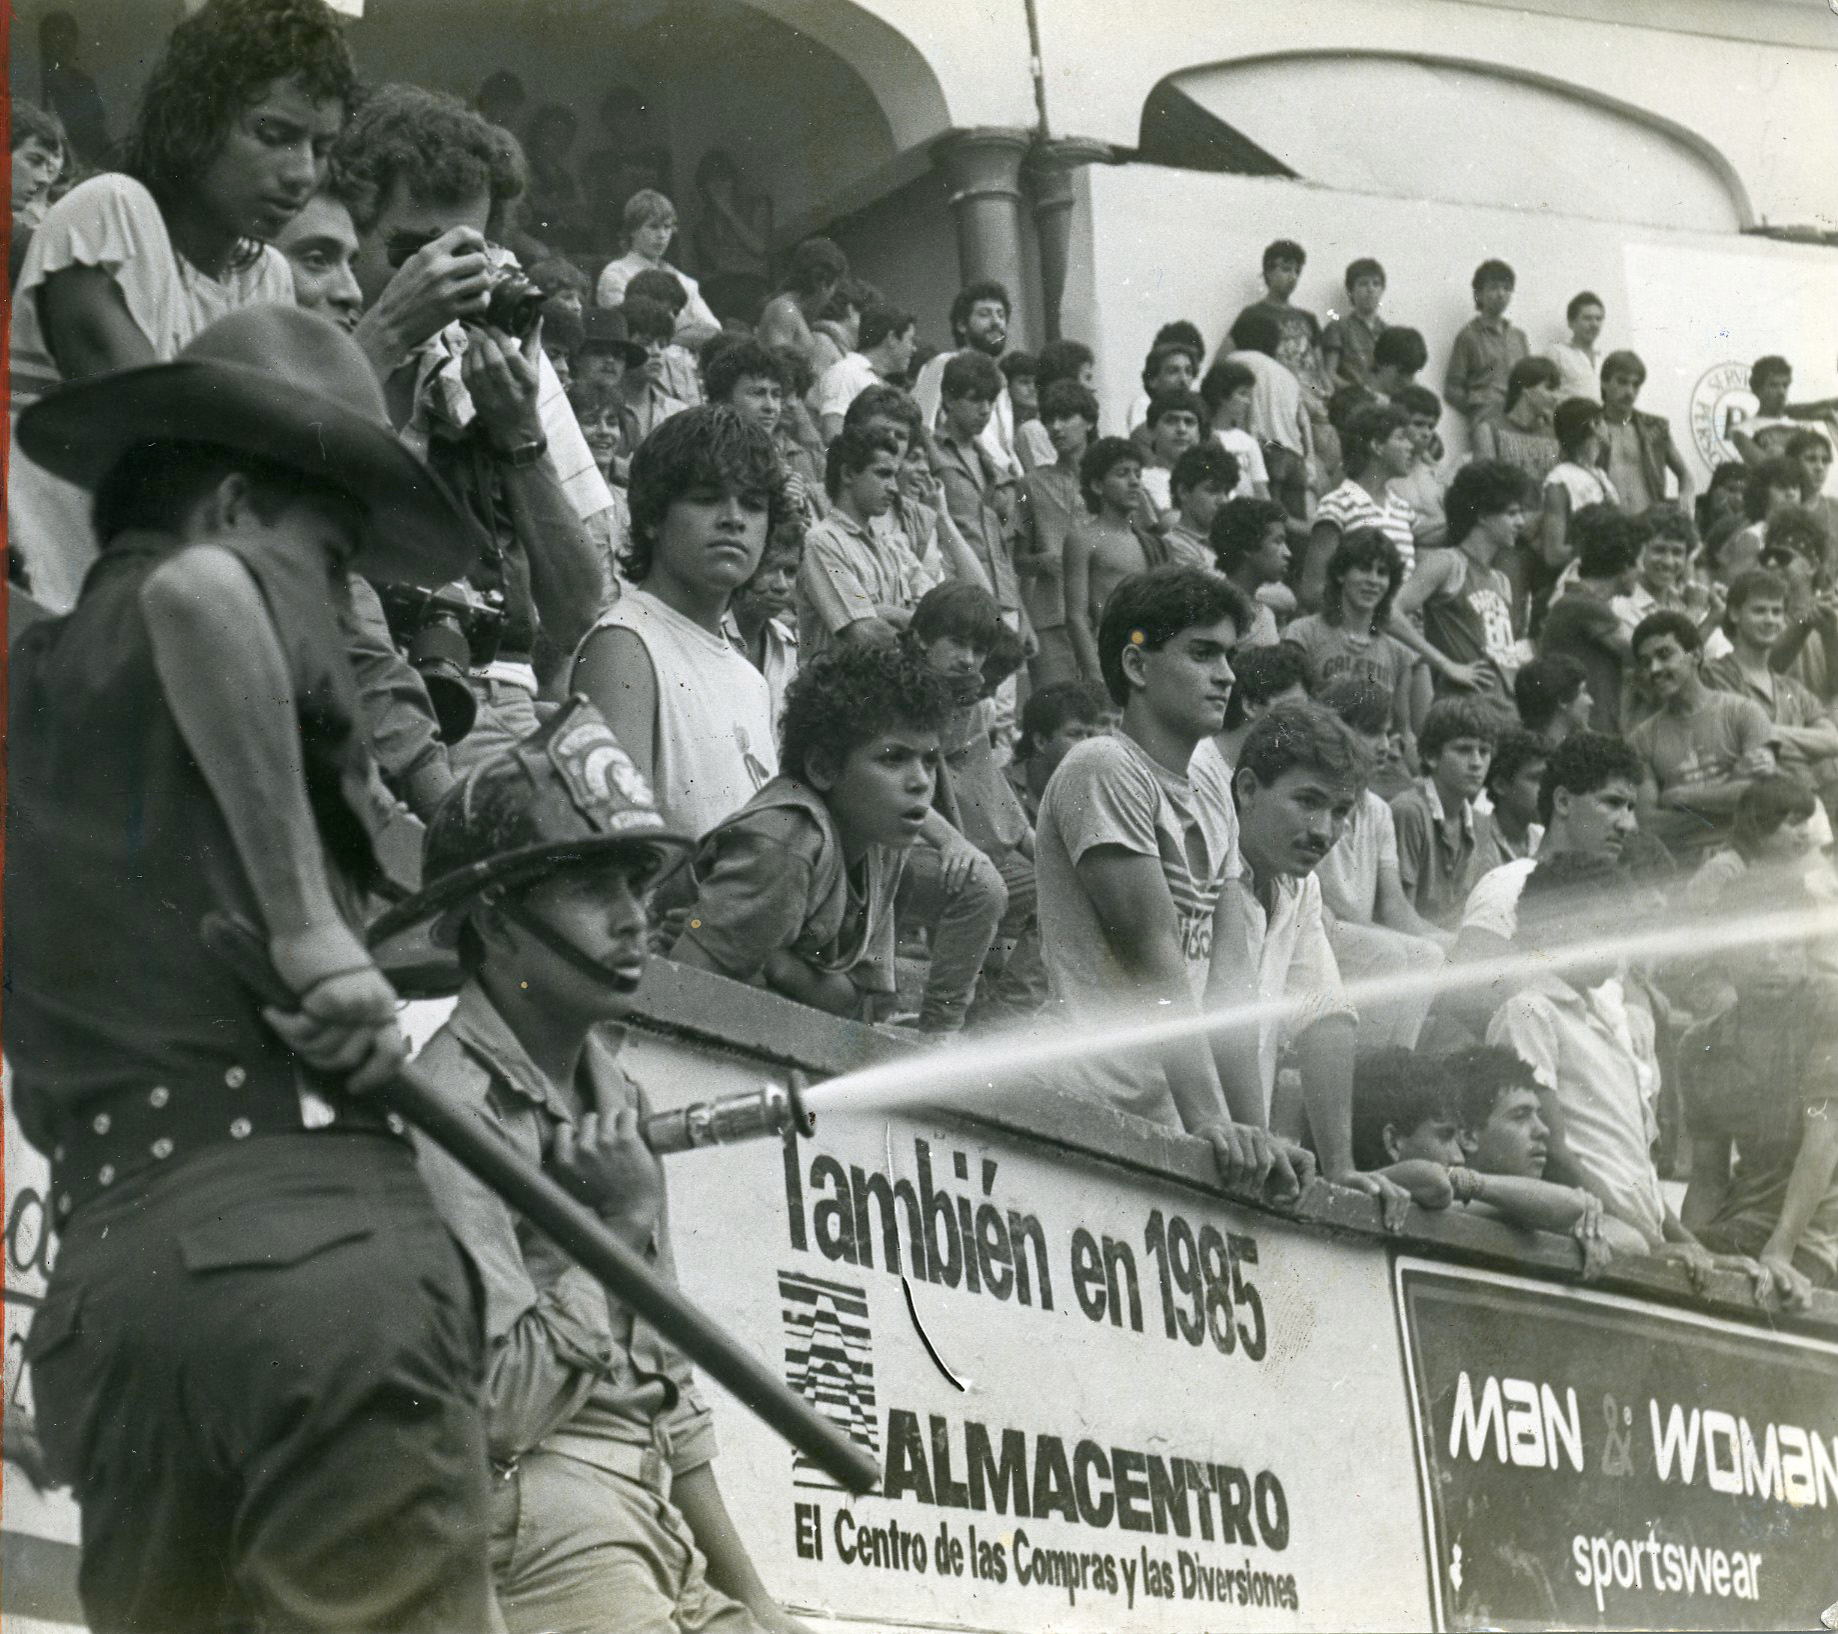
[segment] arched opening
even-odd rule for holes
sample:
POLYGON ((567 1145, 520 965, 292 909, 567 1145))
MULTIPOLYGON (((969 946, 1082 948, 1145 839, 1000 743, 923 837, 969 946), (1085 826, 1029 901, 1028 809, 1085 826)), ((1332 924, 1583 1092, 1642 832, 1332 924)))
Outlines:
POLYGON ((1160 82, 1144 106, 1141 159, 1186 167, 1296 177, 1345 191, 1537 211, 1716 232, 1736 232, 1752 224, 1754 215, 1742 184, 1720 154, 1696 134, 1648 112, 1571 84, 1497 64, 1384 52, 1303 52, 1274 54, 1189 68, 1160 82))

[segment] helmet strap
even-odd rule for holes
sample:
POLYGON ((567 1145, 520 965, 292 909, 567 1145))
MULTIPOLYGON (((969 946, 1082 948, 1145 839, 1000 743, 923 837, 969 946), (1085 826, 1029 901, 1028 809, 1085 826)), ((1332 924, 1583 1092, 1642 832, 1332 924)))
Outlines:
POLYGON ((506 895, 495 901, 492 906, 507 919, 577 971, 603 986, 614 987, 622 985, 606 967, 596 962, 565 936, 533 913, 514 896, 506 895))

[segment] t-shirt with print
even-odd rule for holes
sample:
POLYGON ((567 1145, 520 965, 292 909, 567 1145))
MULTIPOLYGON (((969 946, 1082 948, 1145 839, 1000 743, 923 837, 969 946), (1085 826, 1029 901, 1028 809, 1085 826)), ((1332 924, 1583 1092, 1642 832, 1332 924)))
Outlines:
MULTIPOLYGON (((1035 859, 1042 947, 1051 997, 1043 1025, 1097 1022, 1135 997, 1136 981, 1113 950, 1110 936, 1076 871, 1079 861, 1100 846, 1157 859, 1176 912, 1184 962, 1196 1001, 1203 993, 1210 963, 1213 916, 1223 884, 1236 867, 1236 819, 1228 781, 1218 757, 1197 756, 1186 777, 1170 772, 1124 734, 1091 739, 1074 747, 1048 783, 1037 822, 1035 859)), ((1095 1054, 1054 1070, 1053 1083, 1162 1124, 1179 1127, 1180 1121, 1157 1053, 1095 1054)))
POLYGON ((1675 855, 1698 856, 1728 839, 1730 818, 1693 811, 1688 803, 1691 789, 1731 778, 1744 756, 1769 742, 1773 729, 1764 710, 1750 699, 1705 690, 1698 707, 1686 714, 1664 709, 1631 729, 1627 740, 1652 773, 1660 794, 1671 798, 1653 826, 1675 855))
POLYGON ((1306 656, 1311 685, 1317 695, 1330 683, 1348 677, 1371 681, 1393 696, 1413 664, 1413 656, 1403 644, 1387 633, 1378 632, 1362 637, 1343 625, 1330 624, 1321 614, 1310 614, 1292 621, 1283 631, 1283 639, 1300 647, 1306 656))
POLYGON ((1375 528, 1384 533, 1396 548, 1408 577, 1416 558, 1415 531, 1415 511, 1408 501, 1388 491, 1382 504, 1374 501, 1364 488, 1349 479, 1323 496, 1318 504, 1313 521, 1316 527, 1326 524, 1334 526, 1343 538, 1358 529, 1375 528))
POLYGON ((1483 566, 1460 551, 1453 552, 1458 567, 1452 581, 1422 604, 1424 635, 1435 648, 1455 664, 1483 665, 1483 688, 1502 691, 1523 661, 1512 626, 1512 588, 1503 571, 1483 566))

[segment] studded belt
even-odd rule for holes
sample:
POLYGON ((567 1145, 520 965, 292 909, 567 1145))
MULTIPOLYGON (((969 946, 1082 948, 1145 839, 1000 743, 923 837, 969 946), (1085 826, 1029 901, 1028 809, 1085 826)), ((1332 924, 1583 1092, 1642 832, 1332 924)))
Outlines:
POLYGON ((216 1082, 191 1080, 157 1083, 91 1100, 60 1123, 55 1133, 52 1156, 53 1209, 60 1223, 100 1193, 132 1184, 209 1146, 246 1141, 252 1137, 325 1128, 404 1135, 406 1127, 397 1115, 365 1101, 326 1101, 308 1091, 295 1094, 255 1088, 245 1067, 231 1063, 216 1082))

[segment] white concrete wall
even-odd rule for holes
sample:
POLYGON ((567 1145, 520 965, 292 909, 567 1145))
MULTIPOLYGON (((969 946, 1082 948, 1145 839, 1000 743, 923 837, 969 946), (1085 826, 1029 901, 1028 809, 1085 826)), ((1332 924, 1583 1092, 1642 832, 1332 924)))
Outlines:
MULTIPOLYGON (((1564 336, 1563 307, 1574 292, 1592 288, 1608 305, 1604 348, 1633 346, 1650 368, 1641 406, 1671 417, 1679 441, 1690 448, 1692 404, 1729 407, 1727 384, 1704 380, 1722 365, 1744 367, 1760 354, 1779 351, 1796 365, 1796 396, 1838 394, 1838 253, 1748 237, 1686 233, 1558 216, 1335 192, 1290 181, 1205 174, 1133 164, 1087 171, 1092 237, 1075 248, 1075 270, 1063 315, 1064 332, 1090 341, 1097 351, 1106 425, 1120 424, 1156 328, 1173 317, 1190 317, 1215 344, 1242 306, 1262 293, 1258 271, 1262 246, 1280 235, 1301 241, 1311 256, 1296 298, 1323 316, 1345 305, 1340 276, 1354 256, 1376 255, 1390 275, 1383 315, 1422 330, 1432 357, 1421 381, 1439 391, 1453 335, 1472 313, 1470 274, 1480 260, 1498 255, 1516 267, 1519 285, 1511 315, 1539 349, 1564 336)), ((1445 439, 1460 448, 1454 425, 1445 423, 1445 439)))

